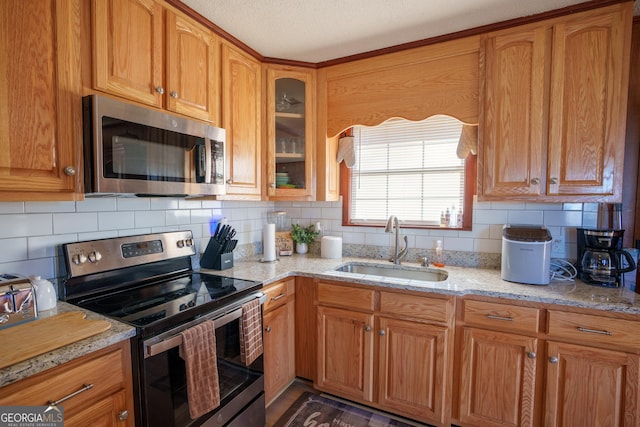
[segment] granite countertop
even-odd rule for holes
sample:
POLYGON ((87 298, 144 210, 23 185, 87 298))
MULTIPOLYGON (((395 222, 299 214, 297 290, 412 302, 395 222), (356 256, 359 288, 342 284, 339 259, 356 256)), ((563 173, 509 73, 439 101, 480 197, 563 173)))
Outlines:
MULTIPOLYGON (((130 338, 134 336, 136 332, 135 328, 130 326, 69 304, 58 300, 56 308, 39 313, 39 318, 31 322, 37 322, 60 313, 72 311, 78 311, 86 313, 86 319, 105 320, 112 324, 108 330, 87 338, 10 366, 0 370, 0 387, 49 369, 103 348, 130 338)), ((3 351, 11 351, 4 347, 3 351)))
MULTIPOLYGON (((468 295, 475 295, 585 308, 635 315, 640 315, 640 295, 626 288, 608 288, 586 284, 578 280, 572 283, 553 281, 548 285, 531 285, 508 282, 501 279, 500 269, 485 269, 448 266, 444 268, 449 274, 448 279, 441 282, 423 282, 412 280, 339 272, 334 269, 349 262, 372 264, 387 267, 393 266, 387 260, 359 258, 325 259, 312 254, 297 255, 282 257, 274 263, 263 263, 253 259, 234 261, 234 267, 223 271, 205 270, 210 273, 250 280, 262 281, 265 285, 290 276, 302 276, 361 284, 381 286, 390 288, 459 296, 468 295)), ((401 266, 416 269, 425 268, 416 263, 403 262, 401 266)))

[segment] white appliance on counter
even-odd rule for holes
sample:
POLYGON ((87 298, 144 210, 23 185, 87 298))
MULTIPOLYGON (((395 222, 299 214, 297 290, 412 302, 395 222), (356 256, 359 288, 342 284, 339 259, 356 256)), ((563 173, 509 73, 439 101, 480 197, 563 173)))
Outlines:
POLYGON ((507 281, 527 284, 546 285, 550 283, 550 266, 552 237, 548 229, 542 225, 508 224, 504 224, 502 234, 502 247, 501 278, 507 281))

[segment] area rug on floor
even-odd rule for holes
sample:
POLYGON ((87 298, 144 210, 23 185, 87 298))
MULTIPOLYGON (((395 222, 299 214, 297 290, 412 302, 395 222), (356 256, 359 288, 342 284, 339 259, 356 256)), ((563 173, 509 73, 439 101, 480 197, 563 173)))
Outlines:
POLYGON ((305 392, 297 400, 274 425, 274 427, 330 426, 367 427, 414 427, 414 426, 391 418, 387 416, 375 413, 324 397, 307 392, 305 392))

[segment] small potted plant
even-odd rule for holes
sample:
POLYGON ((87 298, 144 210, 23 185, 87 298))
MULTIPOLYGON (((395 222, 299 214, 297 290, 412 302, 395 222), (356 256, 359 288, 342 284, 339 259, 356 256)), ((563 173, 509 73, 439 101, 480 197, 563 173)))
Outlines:
POLYGON ((292 238, 296 243, 296 252, 300 254, 308 253, 308 244, 314 241, 315 237, 319 234, 319 231, 315 231, 314 224, 307 227, 303 227, 298 224, 292 224, 292 228, 291 233, 292 238))

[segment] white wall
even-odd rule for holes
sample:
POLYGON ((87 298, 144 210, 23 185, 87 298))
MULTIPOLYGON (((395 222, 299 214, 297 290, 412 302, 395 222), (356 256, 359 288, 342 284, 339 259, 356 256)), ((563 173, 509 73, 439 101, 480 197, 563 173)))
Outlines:
MULTIPOLYGON (((255 256, 252 248, 261 249, 261 232, 268 213, 274 210, 285 210, 293 222, 307 225, 321 221, 326 234, 341 236, 345 244, 379 246, 392 246, 392 236, 379 228, 365 227, 341 227, 341 202, 230 202, 187 200, 175 198, 89 198, 81 202, 0 202, 0 273, 36 274, 48 278, 56 278, 56 246, 62 243, 153 232, 189 229, 193 231, 196 242, 201 248, 209 241, 209 219, 222 214, 238 232, 239 247, 245 247, 241 255, 255 256)), ((475 203, 473 225, 473 231, 425 230, 402 230, 409 238, 409 248, 432 249, 437 239, 443 239, 445 250, 466 252, 501 253, 501 228, 504 223, 542 223, 549 227, 554 238, 559 238, 562 242, 556 245, 553 256, 575 258, 575 226, 595 226, 597 204, 565 204, 494 203, 475 203)))

